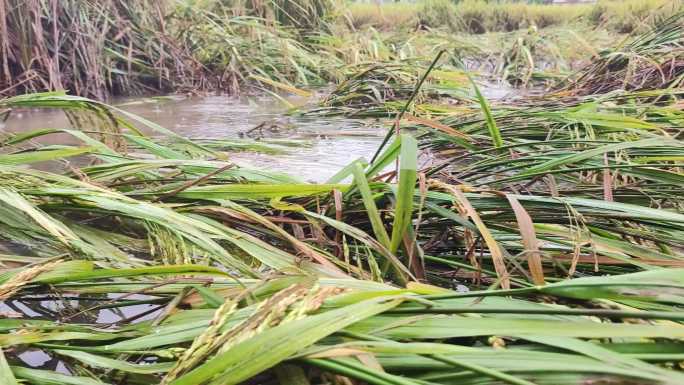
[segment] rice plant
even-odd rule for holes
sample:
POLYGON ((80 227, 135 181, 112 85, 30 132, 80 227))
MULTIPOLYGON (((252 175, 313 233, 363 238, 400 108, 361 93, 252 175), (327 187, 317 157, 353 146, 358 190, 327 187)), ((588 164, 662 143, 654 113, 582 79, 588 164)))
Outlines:
POLYGON ((682 44, 684 36, 683 11, 679 11, 660 21, 651 29, 634 37, 629 41, 613 49, 602 52, 589 64, 572 76, 559 84, 556 89, 583 95, 604 93, 618 89, 631 90, 642 90, 672 88, 681 87, 683 71, 682 60, 682 44))
MULTIPOLYGON (((340 83, 321 103, 321 107, 317 109, 308 109, 305 113, 309 115, 325 114, 323 115, 340 114, 358 117, 391 117, 400 110, 412 94, 421 75, 417 70, 423 69, 410 62, 400 62, 398 63, 382 63, 366 64, 345 68, 348 78, 340 83)), ((465 85, 468 79, 463 71, 443 66, 441 70, 430 71, 427 81, 418 92, 416 102, 420 108, 429 108, 431 103, 439 103, 441 99, 447 99, 452 103, 458 100, 472 100, 465 85)))
MULTIPOLYGON (((684 357, 684 196, 683 92, 679 68, 681 12, 650 29, 642 26, 619 47, 601 52, 602 42, 563 38, 563 29, 535 29, 504 35, 463 36, 427 28, 419 31, 345 30, 354 20, 339 25, 334 2, 286 1, 76 2, 0 0, 0 27, 4 94, 20 94, 0 100, 2 121, 26 108, 62 110, 70 126, 0 134, 0 381, 9 385, 222 385, 226 384, 339 385, 585 385, 589 384, 672 385, 684 383, 681 367, 684 357), (269 153, 298 150, 296 143, 245 138, 206 138, 191 140, 122 108, 74 94, 104 98, 108 93, 171 89, 192 92, 210 89, 235 94, 255 85, 269 91, 313 95, 307 88, 333 82, 326 98, 295 113, 311 116, 336 114, 377 119, 392 125, 372 159, 355 160, 322 183, 304 182, 296 175, 238 166, 232 153, 245 150, 269 153), (573 44, 597 53, 581 71, 546 94, 489 100, 481 86, 490 79, 483 69, 518 85, 538 84, 546 68, 555 76, 576 66, 573 44), (51 135, 70 135, 72 144, 41 144, 51 135), (72 88, 71 92, 21 93, 28 90, 72 88), (25 61, 29 40, 38 59, 25 61)), ((488 8, 470 1, 444 7, 471 11, 459 16, 473 32, 562 23, 595 6, 576 6, 560 17, 555 6, 502 3, 488 8)))
MULTIPOLYGON (((565 18, 565 12, 558 12, 558 7, 505 3, 489 8, 475 2, 465 2, 454 6, 423 3, 421 12, 402 28, 403 21, 391 22, 392 29, 380 24, 373 28, 354 25, 354 9, 365 9, 363 5, 351 7, 352 17, 335 1, 115 1, 70 0, 66 1, 32 0, 3 0, 0 16, 0 94, 7 96, 28 92, 65 90, 71 93, 103 100, 115 95, 140 95, 173 92, 187 93, 218 92, 234 95, 265 88, 277 92, 338 82, 345 78, 343 67, 373 61, 421 60, 443 49, 449 49, 456 64, 464 64, 469 68, 507 68, 511 72, 520 72, 522 83, 531 73, 538 78, 553 76, 540 72, 548 66, 548 54, 565 62, 574 61, 577 45, 559 46, 569 32, 561 32, 561 38, 521 44, 527 47, 540 46, 538 50, 530 49, 535 65, 533 71, 518 71, 519 64, 528 63, 510 44, 508 35, 472 35, 471 32, 501 31, 497 26, 511 24, 502 29, 507 31, 564 26, 568 23, 545 22, 543 17, 526 15, 532 8, 565 18), (471 13, 482 8, 486 14, 480 17, 471 13), (445 23, 451 26, 450 30, 443 28, 445 23)), ((595 51, 605 46, 584 40, 580 48, 595 51)), ((569 30, 580 36, 584 28, 575 23, 569 30)))
MULTIPOLYGON (((457 147, 470 148, 465 164, 453 157, 450 168, 417 169, 417 143, 410 135, 400 135, 370 164, 355 162, 324 184, 306 184, 292 177, 236 167, 214 149, 171 134, 164 147, 135 128, 147 125, 168 136, 162 127, 101 103, 58 94, 37 94, 2 100, 5 109, 27 106, 83 110, 107 120, 110 131, 92 133, 77 126, 67 132, 84 142, 82 146, 39 146, 30 139, 55 132, 47 130, 5 137, 1 156, 0 223, 2 238, 11 251, 0 257, 6 268, 0 279, 0 295, 7 308, 2 330, 2 376, 5 383, 135 384, 342 383, 400 384, 581 384, 590 381, 642 384, 675 384, 682 381, 676 365, 681 359, 680 335, 684 219, 675 186, 681 186, 678 115, 665 115, 668 106, 623 104, 622 111, 607 112, 617 99, 609 99, 602 105, 563 106, 545 113, 531 108, 503 111, 495 105, 461 123, 440 122, 454 132, 430 134, 457 147), (87 155, 89 164, 61 172, 41 171, 21 166, 87 155), (30 351, 49 358, 41 367, 26 357, 30 351), (104 141, 106 136, 120 136, 127 146, 104 141), (591 174, 612 180, 610 185, 592 178, 591 174), (508 127, 516 115, 521 128, 508 127), (397 171, 385 171, 398 160, 397 171)), ((644 94, 621 96, 636 102, 644 94)))
POLYGON ((188 50, 175 44, 163 16, 168 10, 164 2, 142 0, 130 1, 86 1, 2 0, 0 18, 2 41, 2 75, 0 83, 0 94, 12 94, 24 91, 59 90, 69 90, 73 93, 102 99, 111 93, 118 94, 132 94, 171 89, 171 85, 192 84, 201 74, 201 68, 196 67, 188 50))
POLYGON ((174 91, 191 92, 214 90, 235 94, 247 83, 255 83, 252 74, 287 83, 307 84, 318 77, 318 61, 294 34, 281 26, 292 25, 303 28, 320 27, 333 3, 311 2, 305 7, 303 2, 272 2, 268 5, 255 2, 239 6, 212 2, 200 5, 193 2, 137 1, 89 1, 3 0, 0 16, 1 58, 0 94, 8 95, 47 90, 68 90, 73 94, 93 97, 102 100, 111 95, 145 94, 174 91), (268 26, 268 19, 277 24, 268 26), (308 24, 298 24, 306 19, 308 24))

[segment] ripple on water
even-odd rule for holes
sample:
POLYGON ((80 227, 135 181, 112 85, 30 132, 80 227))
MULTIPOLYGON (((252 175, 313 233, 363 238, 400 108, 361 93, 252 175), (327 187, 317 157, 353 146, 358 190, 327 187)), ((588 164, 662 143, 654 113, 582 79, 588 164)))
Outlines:
MULTIPOLYGON (((358 158, 370 159, 381 141, 385 131, 380 125, 347 118, 283 118, 284 108, 281 103, 271 98, 240 99, 223 96, 151 99, 129 99, 114 101, 119 107, 170 129, 179 134, 192 138, 207 138, 227 140, 242 139, 241 134, 263 122, 276 121, 293 129, 275 135, 275 137, 306 141, 309 145, 289 148, 287 153, 275 155, 246 152, 232 154, 231 160, 242 166, 284 172, 306 181, 323 182, 343 167, 358 158)), ((23 132, 47 128, 69 128, 69 122, 61 111, 48 109, 25 109, 12 114, 5 124, 4 131, 23 132)), ((54 134, 39 140, 46 144, 79 144, 74 138, 66 134, 54 134)))

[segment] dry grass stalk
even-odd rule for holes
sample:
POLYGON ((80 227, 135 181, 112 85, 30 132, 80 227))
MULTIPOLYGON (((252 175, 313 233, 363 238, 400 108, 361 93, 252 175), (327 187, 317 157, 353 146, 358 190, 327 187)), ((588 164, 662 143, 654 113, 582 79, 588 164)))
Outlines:
POLYGON ((432 179, 428 181, 430 187, 449 192, 456 200, 456 202, 466 214, 475 224, 490 251, 493 263, 498 277, 501 283, 502 288, 506 289, 510 289, 510 281, 509 274, 507 270, 503 252, 499 244, 494 238, 491 233, 482 220, 477 212, 464 194, 462 188, 458 186, 449 185, 437 180, 432 179))

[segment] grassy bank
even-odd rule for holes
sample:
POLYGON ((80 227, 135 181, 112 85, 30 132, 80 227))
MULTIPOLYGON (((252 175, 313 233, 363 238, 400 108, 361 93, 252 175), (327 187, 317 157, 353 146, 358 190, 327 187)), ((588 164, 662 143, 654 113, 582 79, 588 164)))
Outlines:
POLYGON ((521 85, 563 75, 618 39, 618 34, 643 30, 673 11, 675 3, 634 1, 562 6, 507 3, 428 1, 416 4, 390 4, 379 7, 366 4, 353 4, 346 8, 333 1, 250 1, 162 2, 145 0, 97 2, 77 0, 59 2, 3 0, 0 26, 2 61, 0 65, 0 94, 5 96, 38 91, 59 90, 103 100, 112 95, 219 92, 233 95, 265 88, 276 92, 289 92, 294 87, 304 88, 340 82, 348 75, 347 66, 373 61, 395 62, 411 60, 425 66, 439 49, 448 49, 452 64, 521 85))

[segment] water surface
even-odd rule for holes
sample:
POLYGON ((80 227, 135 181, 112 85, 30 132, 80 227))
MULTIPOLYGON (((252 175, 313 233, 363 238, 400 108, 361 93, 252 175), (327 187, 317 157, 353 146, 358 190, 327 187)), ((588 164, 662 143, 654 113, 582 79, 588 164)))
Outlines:
MULTIPOLYGON (((118 107, 152 121, 177 133, 190 138, 200 138, 249 141, 268 143, 270 139, 298 141, 300 145, 286 148, 286 152, 275 155, 252 152, 232 152, 230 160, 242 166, 285 172, 306 181, 323 182, 343 167, 358 158, 370 159, 384 136, 385 130, 380 122, 349 119, 340 117, 326 118, 291 117, 283 115, 288 110, 281 101, 269 97, 247 98, 234 98, 223 96, 206 96, 202 97, 177 97, 126 99, 112 102, 118 107), (259 135, 255 130, 249 135, 244 134, 263 123, 264 127, 259 135)), ((22 109, 14 111, 4 125, 4 131, 23 132, 47 128, 71 128, 66 117, 60 110, 44 109, 22 109)), ((64 134, 54 134, 40 140, 43 144, 78 144, 71 136, 64 134)))

